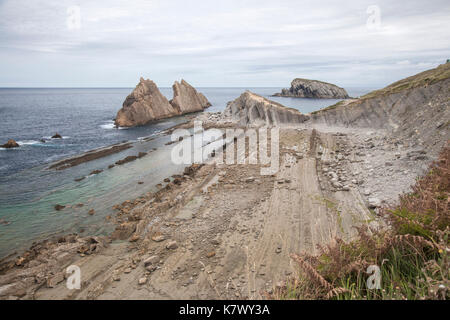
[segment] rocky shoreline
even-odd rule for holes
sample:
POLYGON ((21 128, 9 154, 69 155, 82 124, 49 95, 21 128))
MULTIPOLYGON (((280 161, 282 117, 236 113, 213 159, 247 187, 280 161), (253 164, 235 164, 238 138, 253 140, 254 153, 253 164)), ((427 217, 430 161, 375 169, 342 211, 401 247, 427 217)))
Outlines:
MULTIPOLYGON (((117 226, 109 237, 80 237, 72 235, 37 244, 23 254, 0 263, 0 299, 262 299, 265 293, 284 285, 284 280, 297 270, 291 263, 290 253, 303 251, 314 254, 319 246, 325 246, 338 237, 347 241, 356 237, 356 228, 387 228, 380 209, 396 202, 398 195, 408 190, 418 175, 423 174, 443 146, 450 142, 448 103, 448 80, 441 79, 434 83, 380 95, 374 95, 305 115, 248 92, 230 103, 222 114, 203 113, 177 128, 191 128, 195 120, 203 120, 203 128, 279 128, 279 171, 270 175, 260 175, 262 164, 224 164, 217 160, 231 152, 235 157, 237 148, 229 138, 229 143, 216 148, 205 163, 187 166, 182 173, 165 178, 157 192, 143 192, 142 196, 111 206, 115 213, 107 218, 117 226), (65 286, 66 268, 70 265, 80 266, 83 276, 81 290, 70 290, 65 286), (408 125, 418 120, 420 114, 421 120, 414 129, 408 125)), ((247 145, 243 155, 249 159, 251 151, 247 145)))

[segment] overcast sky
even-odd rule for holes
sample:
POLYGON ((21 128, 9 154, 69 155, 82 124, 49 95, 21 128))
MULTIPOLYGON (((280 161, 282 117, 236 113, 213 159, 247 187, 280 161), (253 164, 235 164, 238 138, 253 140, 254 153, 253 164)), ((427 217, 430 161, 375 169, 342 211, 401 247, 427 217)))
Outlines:
POLYGON ((141 76, 152 79, 160 86, 170 86, 176 80, 183 78, 195 86, 286 87, 295 76, 331 82, 344 87, 381 87, 399 79, 436 66, 450 57, 450 1, 391 1, 322 1, 228 0, 224 1, 152 0, 103 0, 99 1, 51 0, 0 0, 0 87, 134 87, 141 76))

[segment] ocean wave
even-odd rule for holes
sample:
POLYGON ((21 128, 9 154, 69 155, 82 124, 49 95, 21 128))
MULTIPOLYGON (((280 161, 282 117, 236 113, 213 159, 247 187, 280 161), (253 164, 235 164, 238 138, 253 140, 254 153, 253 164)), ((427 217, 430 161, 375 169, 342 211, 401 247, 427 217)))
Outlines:
POLYGON ((118 127, 118 129, 115 125, 114 120, 113 122, 112 120, 108 122, 101 125, 99 126, 103 129, 109 130, 113 129, 117 129, 122 130, 129 129, 126 127, 118 127))
POLYGON ((18 141, 16 142, 20 145, 19 146, 25 145, 23 146, 29 145, 44 144, 40 141, 34 140, 24 140, 22 141, 18 141))

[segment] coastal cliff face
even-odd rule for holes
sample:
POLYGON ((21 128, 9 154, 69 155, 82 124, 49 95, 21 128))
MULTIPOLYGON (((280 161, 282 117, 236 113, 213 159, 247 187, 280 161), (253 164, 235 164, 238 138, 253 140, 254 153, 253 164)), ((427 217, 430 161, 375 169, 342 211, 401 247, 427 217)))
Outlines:
POLYGON ((122 109, 120 109, 116 117, 115 124, 117 126, 124 127, 128 127, 146 124, 151 121, 178 115, 179 113, 169 102, 159 90, 155 83, 153 81, 140 78, 140 82, 129 96, 124 101, 122 109))
POLYGON ((399 81, 383 89, 372 92, 358 99, 347 100, 310 114, 310 123, 331 126, 356 127, 379 129, 384 129, 390 131, 392 136, 399 140, 415 141, 415 143, 431 146, 440 144, 450 138, 450 64, 445 64, 436 68, 399 81))
POLYGON ((211 105, 207 99, 203 94, 199 93, 190 85, 182 79, 181 83, 176 82, 173 86, 174 94, 174 98, 169 102, 165 96, 161 93, 156 85, 153 81, 140 78, 140 82, 132 92, 125 100, 122 108, 118 111, 115 122, 115 125, 119 127, 130 127, 143 125, 149 122, 197 111, 201 111, 205 108, 211 105))
POLYGON ((181 82, 176 81, 173 86, 173 90, 174 94, 173 98, 170 102, 173 107, 181 114, 193 112, 201 111, 210 106, 212 106, 204 95, 196 91, 197 90, 184 80, 181 80, 181 82))
POLYGON ((223 116, 227 118, 231 118, 232 121, 245 126, 253 125, 258 126, 260 125, 275 126, 282 124, 297 124, 305 121, 309 118, 295 109, 288 108, 276 102, 267 99, 249 91, 247 91, 236 99, 228 103, 226 108, 223 113, 223 116))
POLYGON ((309 98, 316 98, 323 99, 327 98, 332 99, 345 99, 349 98, 346 90, 333 84, 328 83, 316 80, 312 80, 297 78, 292 81, 290 89, 282 89, 282 92, 274 94, 274 96, 290 97, 309 98))

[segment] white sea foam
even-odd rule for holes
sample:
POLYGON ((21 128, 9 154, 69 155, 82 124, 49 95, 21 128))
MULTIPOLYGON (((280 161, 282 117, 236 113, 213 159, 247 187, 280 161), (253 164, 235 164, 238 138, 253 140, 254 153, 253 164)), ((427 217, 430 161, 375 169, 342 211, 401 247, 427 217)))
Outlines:
POLYGON ((113 129, 117 129, 122 130, 129 129, 126 127, 118 127, 118 129, 115 125, 114 120, 113 122, 112 120, 108 122, 101 125, 99 126, 103 129, 109 130, 113 129))
POLYGON ((18 141, 16 142, 20 145, 18 146, 27 145, 31 145, 42 144, 42 142, 34 140, 26 140, 22 141, 18 141))

